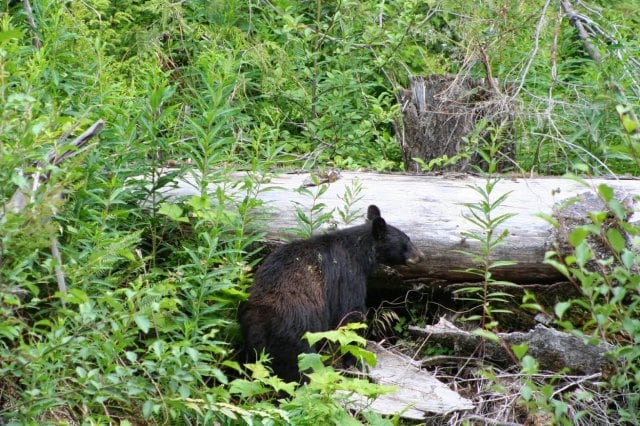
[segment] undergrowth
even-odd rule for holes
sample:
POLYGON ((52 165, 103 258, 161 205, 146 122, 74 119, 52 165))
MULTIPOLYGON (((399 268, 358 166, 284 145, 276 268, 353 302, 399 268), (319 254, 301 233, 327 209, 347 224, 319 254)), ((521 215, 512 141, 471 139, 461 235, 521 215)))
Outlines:
MULTIPOLYGON (((411 75, 458 72, 484 78, 483 66, 473 59, 478 46, 487 48, 496 78, 519 84, 523 111, 514 130, 523 170, 538 172, 582 171, 636 173, 639 165, 634 74, 626 72, 637 50, 630 24, 635 19, 620 6, 588 9, 616 38, 599 64, 587 61, 566 19, 556 26, 534 25, 562 17, 558 8, 540 17, 540 2, 485 2, 469 11, 465 2, 373 1, 137 1, 126 4, 102 1, 67 2, 62 1, 0 2, 0 201, 0 424, 80 423, 333 424, 398 422, 357 409, 347 410, 343 400, 361 394, 368 400, 386 389, 340 375, 329 361, 312 354, 302 361, 313 379, 303 388, 280 382, 269 373, 267 360, 241 367, 234 358, 239 336, 235 315, 261 254, 264 210, 257 196, 267 188, 271 169, 330 167, 398 171, 402 156, 394 135, 403 107, 396 97, 411 75), (69 143, 100 119, 105 128, 78 151, 69 143), (555 48, 531 53, 531 38, 555 48), (557 74, 548 73, 551 50, 555 52, 557 74), (65 152, 75 155, 57 163, 65 152)), ((560 325, 590 342, 615 342, 611 356, 621 367, 605 380, 614 397, 607 400, 623 421, 637 422, 638 382, 637 229, 606 186, 597 189, 606 207, 570 235, 571 253, 553 252, 548 257, 584 294, 555 308, 560 325), (611 251, 600 259, 588 244, 598 238, 611 251), (590 320, 577 325, 569 314, 577 309, 590 320)), ((508 215, 493 215, 505 197, 494 192, 499 180, 489 176, 486 185, 475 188, 482 201, 466 205, 479 231, 466 237, 484 244, 476 274, 483 283, 470 292, 484 330, 497 330, 495 314, 511 301, 493 289, 493 269, 507 264, 488 257, 504 237, 498 225, 508 225, 508 215)), ((522 404, 542 407, 562 422, 573 412, 562 409, 564 401, 586 401, 536 374, 534 362, 515 350, 521 357, 531 393, 522 404)), ((318 231, 333 220, 324 210, 322 185, 300 191, 314 201, 310 211, 296 205, 303 236, 318 231)), ((342 197, 344 207, 335 212, 347 224, 359 219, 360 185, 355 183, 342 197)), ((351 329, 321 335, 341 348, 370 359, 351 329)), ((392 330, 396 318, 389 315, 383 330, 392 330)))

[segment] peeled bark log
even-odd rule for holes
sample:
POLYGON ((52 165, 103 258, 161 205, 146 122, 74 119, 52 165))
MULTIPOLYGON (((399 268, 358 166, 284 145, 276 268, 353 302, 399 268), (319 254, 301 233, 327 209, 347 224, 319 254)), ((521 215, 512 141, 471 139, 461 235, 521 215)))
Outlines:
MULTIPOLYGON (((480 197, 473 186, 485 187, 486 179, 467 175, 440 176, 343 172, 339 178, 328 184, 328 190, 316 201, 326 204, 326 211, 344 207, 341 197, 357 180, 361 185, 360 198, 354 206, 364 213, 369 204, 377 204, 387 222, 407 233, 415 244, 425 253, 425 260, 416 266, 395 268, 404 279, 444 280, 450 282, 471 281, 478 278, 463 271, 476 266, 470 257, 458 251, 477 252, 478 243, 464 237, 462 233, 479 230, 464 217, 470 213, 463 203, 476 203, 480 197)), ((538 215, 552 216, 557 205, 585 193, 592 192, 600 183, 606 183, 628 198, 634 194, 640 194, 640 180, 589 179, 584 184, 572 179, 539 177, 525 178, 511 176, 503 178, 495 187, 492 199, 504 194, 508 194, 505 202, 493 212, 493 216, 505 213, 516 214, 498 228, 498 232, 507 229, 509 234, 504 244, 493 251, 491 259, 516 261, 515 265, 495 269, 494 278, 507 280, 517 283, 554 283, 566 279, 552 267, 544 263, 545 253, 554 247, 556 234, 552 226, 538 215)), ((308 179, 308 174, 286 174, 273 176, 264 186, 273 188, 258 195, 265 204, 265 223, 269 240, 277 243, 292 237, 290 230, 297 226, 295 209, 297 205, 310 212, 312 199, 296 191, 308 179)), ((171 191, 173 195, 196 195, 196 191, 186 183, 171 191)), ((571 215, 587 217, 589 210, 599 208, 588 204, 572 210, 571 215)), ((347 226, 340 222, 338 214, 334 212, 335 222, 326 224, 325 229, 347 226)), ((311 187, 312 192, 318 189, 311 187)))

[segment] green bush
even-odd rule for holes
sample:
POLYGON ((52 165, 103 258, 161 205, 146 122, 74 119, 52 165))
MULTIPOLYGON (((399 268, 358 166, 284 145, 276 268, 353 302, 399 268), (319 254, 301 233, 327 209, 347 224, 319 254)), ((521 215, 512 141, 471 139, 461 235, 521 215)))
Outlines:
POLYGON ((561 302, 554 307, 560 325, 594 344, 605 342, 615 344, 609 353, 616 371, 607 380, 619 398, 617 411, 623 420, 635 423, 640 417, 638 410, 638 392, 640 384, 640 354, 637 343, 640 332, 640 277, 637 271, 640 260, 638 249, 640 230, 637 225, 629 221, 631 212, 615 197, 614 191, 610 186, 602 184, 598 188, 598 194, 603 202, 604 210, 591 212, 589 223, 575 228, 569 233, 568 240, 572 250, 570 254, 558 258, 558 252, 549 252, 547 262, 553 265, 581 290, 583 297, 561 302), (574 318, 587 317, 586 321, 580 323, 574 318), (577 314, 582 311, 585 315, 577 314))
MULTIPOLYGON (((397 94, 410 75, 464 71, 483 78, 481 62, 467 61, 478 46, 486 47, 493 75, 510 83, 531 57, 529 74, 521 75, 523 116, 516 129, 522 169, 541 170, 541 164, 550 163, 550 171, 581 170, 637 172, 637 144, 633 129, 634 79, 624 70, 638 50, 633 16, 620 4, 602 9, 602 22, 611 22, 620 45, 609 45, 601 64, 589 62, 568 23, 541 26, 538 53, 529 57, 542 2, 479 3, 403 1, 200 1, 137 0, 127 3, 98 0, 78 2, 32 1, 35 28, 30 24, 22 2, 0 2, 0 214, 0 418, 8 423, 99 422, 123 421, 275 424, 282 422, 352 421, 331 390, 380 392, 363 382, 348 381, 311 356, 316 379, 279 402, 276 395, 292 387, 274 381, 263 364, 240 368, 233 356, 238 333, 235 312, 251 280, 251 270, 260 255, 259 195, 272 168, 329 167, 398 170, 402 160, 394 133, 401 111, 397 94), (68 143, 100 118, 105 129, 71 159, 49 165, 48 156, 73 150, 68 143), (178 178, 192 182, 192 192, 179 199, 165 196, 178 178), (548 59, 557 33, 558 79, 550 76, 548 59), (575 107, 550 108, 547 122, 538 118, 550 102, 570 101, 575 107), (10 200, 18 190, 24 195, 24 207, 13 211, 10 200), (69 290, 60 289, 60 269, 69 290)), ((632 238, 623 248, 614 230, 602 235, 615 252, 603 271, 584 270, 581 262, 591 256, 578 237, 602 234, 591 226, 573 235, 577 256, 566 261, 565 272, 583 285, 587 302, 574 302, 593 315, 596 336, 621 339, 613 355, 626 361, 611 383, 632 402, 637 388, 635 286, 635 227, 618 217, 621 235, 632 238)), ((308 234, 327 219, 320 208, 299 214, 308 234)), ((349 207, 360 191, 355 187, 344 199, 347 209, 338 212, 346 222, 359 215, 349 207)), ((387 421, 362 412, 357 421, 383 424, 387 421)), ((547 24, 559 13, 549 7, 547 24)), ((480 195, 490 196, 490 185, 480 195)))

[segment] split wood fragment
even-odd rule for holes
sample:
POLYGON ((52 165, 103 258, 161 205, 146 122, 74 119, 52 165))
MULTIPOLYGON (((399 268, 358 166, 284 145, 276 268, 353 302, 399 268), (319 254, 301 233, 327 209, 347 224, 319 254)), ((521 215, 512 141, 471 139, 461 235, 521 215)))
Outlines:
POLYGON ((401 417, 416 420, 422 420, 429 414, 435 414, 442 415, 456 411, 470 410, 474 408, 473 403, 452 390, 444 383, 440 381, 431 373, 420 368, 418 363, 404 355, 386 349, 377 343, 368 341, 366 349, 376 354, 377 360, 376 366, 369 368, 368 375, 371 381, 381 385, 396 386, 397 390, 380 396, 372 401, 366 399, 357 395, 350 395, 348 403, 352 408, 365 409, 384 415, 395 415, 399 413, 401 417))

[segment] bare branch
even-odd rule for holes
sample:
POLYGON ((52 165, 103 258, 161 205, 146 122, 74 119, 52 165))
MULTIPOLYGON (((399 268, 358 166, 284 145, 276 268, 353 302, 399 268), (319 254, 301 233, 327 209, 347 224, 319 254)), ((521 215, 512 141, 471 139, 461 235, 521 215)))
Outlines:
POLYGON ((42 43, 38 36, 38 32, 36 23, 33 14, 33 10, 29 1, 30 0, 23 0, 23 5, 29 26, 31 27, 33 34, 32 38, 32 42, 34 46, 38 50, 42 48, 42 43))
MULTIPOLYGON (((57 237, 51 237, 51 252, 55 262, 55 273, 58 284, 58 287, 61 293, 66 293, 67 291, 66 283, 64 274, 62 268, 62 260, 61 255, 59 249, 57 237)), ((64 307, 64 299, 62 303, 64 307)))
POLYGON ((81 150, 91 138, 101 132, 104 127, 105 122, 101 119, 99 119, 84 132, 71 142, 70 145, 75 147, 75 150, 67 150, 59 156, 54 150, 48 155, 49 164, 56 165, 63 161, 76 155, 81 152, 81 150))
POLYGON ((596 62, 601 62, 601 55, 598 49, 593 45, 591 41, 591 37, 588 33, 583 23, 585 19, 581 16, 576 13, 572 8, 568 0, 561 0, 561 4, 562 8, 568 16, 570 21, 573 26, 577 29, 579 37, 582 39, 585 49, 589 54, 592 59, 596 62))
POLYGON ((545 17, 551 0, 547 0, 544 5, 540 14, 540 18, 536 27, 534 38, 534 46, 533 50, 530 55, 527 63, 521 74, 521 79, 517 89, 514 91, 512 96, 515 98, 519 93, 522 89, 525 83, 525 80, 530 68, 531 67, 536 56, 539 48, 540 39, 540 35, 544 27, 545 21, 545 17))
MULTIPOLYGON (((41 163, 33 164, 37 172, 24 177, 31 179, 32 185, 30 191, 25 191, 19 187, 6 204, 5 204, 0 212, 0 219, 4 216, 5 212, 10 212, 17 213, 24 209, 28 203, 28 192, 32 194, 44 183, 48 180, 49 175, 41 172, 45 165, 41 163)), ((53 150, 48 156, 49 164, 56 165, 63 161, 80 153, 90 138, 99 133, 104 128, 104 121, 100 118, 90 127, 73 141, 69 144, 78 149, 69 149, 63 152, 60 156, 53 150)))
MULTIPOLYGON (((104 126, 104 121, 100 119, 69 144, 76 149, 67 149, 59 157, 54 148, 48 156, 48 162, 52 165, 56 165, 67 159, 77 155, 91 138, 102 130, 104 126)), ((52 236, 50 242, 51 253, 55 263, 55 274, 60 293, 67 293, 66 281, 62 267, 63 263, 59 248, 59 244, 56 236, 52 236)), ((17 213, 25 209, 28 204, 28 192, 19 187, 0 212, 0 220, 7 211, 17 213)), ((31 196, 35 193, 43 183, 47 182, 49 178, 49 174, 42 174, 43 164, 37 163, 36 172, 29 177, 32 181, 31 196)), ((43 223, 48 221, 50 217, 44 217, 43 223)), ((64 301, 62 303, 64 307, 64 301)))

